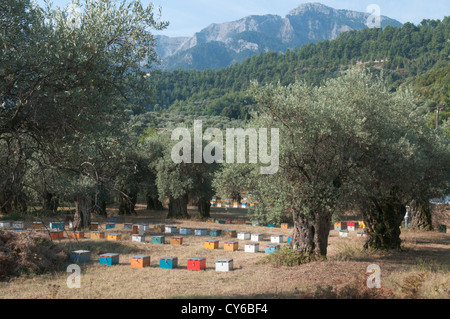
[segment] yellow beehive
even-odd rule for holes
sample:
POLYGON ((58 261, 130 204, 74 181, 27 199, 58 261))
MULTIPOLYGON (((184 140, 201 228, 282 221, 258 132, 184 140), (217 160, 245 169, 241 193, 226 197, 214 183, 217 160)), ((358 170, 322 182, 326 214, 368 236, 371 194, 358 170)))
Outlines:
POLYGON ((94 231, 90 233, 90 238, 93 239, 104 239, 105 237, 105 233, 103 232, 98 231, 94 231))
POLYGON ((206 240, 204 243, 204 247, 207 249, 218 249, 219 245, 219 241, 217 240, 206 240))
POLYGON ((238 242, 236 241, 228 241, 224 242, 224 250, 230 251, 234 251, 238 250, 238 242))
POLYGON ((182 245, 182 242, 183 238, 181 237, 171 237, 170 240, 170 244, 173 245, 182 245))
POLYGON ((121 240, 121 235, 119 234, 108 234, 107 239, 107 240, 111 240, 116 241, 121 240))
POLYGON ((282 228, 280 229, 288 229, 289 227, 288 223, 282 223, 280 227, 282 228))
POLYGON ((362 221, 358 221, 358 227, 361 228, 365 228, 365 223, 362 221))

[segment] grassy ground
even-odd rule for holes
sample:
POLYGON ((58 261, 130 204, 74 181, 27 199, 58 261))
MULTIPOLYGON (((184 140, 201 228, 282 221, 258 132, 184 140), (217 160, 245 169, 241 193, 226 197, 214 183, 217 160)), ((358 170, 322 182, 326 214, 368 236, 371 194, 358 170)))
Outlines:
MULTIPOLYGON (((356 236, 356 232, 350 232, 348 238, 341 238, 336 230, 330 231, 328 259, 292 267, 275 267, 265 261, 264 246, 269 243, 271 234, 283 235, 284 246, 293 229, 285 229, 233 224, 220 224, 194 220, 165 220, 166 212, 149 212, 140 207, 139 216, 133 218, 134 223, 150 223, 150 231, 146 231, 146 243, 131 242, 131 230, 123 230, 123 224, 118 223, 115 229, 104 231, 124 234, 120 242, 86 238, 78 241, 66 238, 58 242, 71 250, 86 249, 91 251, 91 262, 81 265, 81 289, 69 289, 66 283, 70 273, 63 272, 41 275, 23 276, 0 282, 0 297, 9 299, 72 298, 90 299, 95 298, 147 299, 168 298, 364 298, 413 298, 450 299, 450 236, 442 233, 402 231, 403 250, 399 252, 377 253, 364 251, 362 247, 364 239, 356 236), (151 236, 157 234, 151 224, 163 223, 168 226, 245 231, 264 234, 264 239, 260 244, 259 253, 244 253, 244 246, 247 240, 239 240, 239 251, 223 251, 223 241, 230 239, 223 236, 216 237, 219 241, 219 249, 213 250, 204 249, 203 242, 211 236, 183 235, 183 246, 151 244, 151 236), (367 289, 366 282, 368 276, 367 267, 372 264, 380 265, 382 289, 367 289), (99 266, 99 255, 108 252, 120 253, 120 264, 112 267, 99 266), (187 258, 201 255, 206 258, 206 271, 187 271, 187 258), (130 268, 130 258, 137 254, 151 255, 151 266, 142 269, 130 268), (229 272, 215 272, 215 261, 221 258, 233 258, 235 270, 229 272), (178 256, 179 268, 171 270, 159 268, 159 257, 178 256)), ((223 209, 215 208, 211 216, 217 219, 245 217, 246 210, 231 209, 227 212, 223 209)), ((172 234, 166 234, 167 244, 172 234)), ((111 214, 117 213, 112 209, 111 214)))

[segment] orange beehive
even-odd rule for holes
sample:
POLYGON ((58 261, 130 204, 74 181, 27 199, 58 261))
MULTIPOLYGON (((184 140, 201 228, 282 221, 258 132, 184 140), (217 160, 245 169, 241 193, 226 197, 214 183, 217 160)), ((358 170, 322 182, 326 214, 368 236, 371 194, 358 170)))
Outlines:
POLYGON ((181 237, 171 237, 170 240, 170 244, 173 245, 182 245, 182 242, 183 238, 181 237))
POLYGON ((59 230, 52 230, 54 231, 50 231, 50 237, 53 239, 61 239, 65 236, 63 236, 63 231, 59 230))
POLYGON ((238 250, 238 242, 236 241, 228 241, 224 242, 224 250, 230 251, 234 251, 238 250))
POLYGON ((84 238, 84 232, 82 231, 76 231, 70 234, 71 238, 74 238, 79 239, 84 238))
POLYGON ((139 226, 138 224, 134 224, 133 226, 132 224, 132 234, 139 234, 139 226))
POLYGON ((116 241, 121 240, 121 235, 119 234, 115 234, 116 233, 112 234, 108 234, 107 239, 107 240, 111 240, 116 241))
POLYGON ((105 238, 105 234, 104 232, 96 231, 92 231, 90 234, 90 238, 93 239, 103 239, 105 238))
POLYGON ((206 240, 204 243, 204 247, 208 249, 217 249, 219 245, 219 241, 217 240, 206 240))
POLYGON ((288 223, 282 223, 281 225, 281 229, 288 229, 289 227, 288 223))
POLYGON ((33 222, 31 226, 32 229, 41 229, 42 227, 42 222, 33 222))
POLYGON ((136 268, 143 268, 149 266, 150 266, 150 256, 148 255, 136 255, 131 258, 131 267, 136 268))

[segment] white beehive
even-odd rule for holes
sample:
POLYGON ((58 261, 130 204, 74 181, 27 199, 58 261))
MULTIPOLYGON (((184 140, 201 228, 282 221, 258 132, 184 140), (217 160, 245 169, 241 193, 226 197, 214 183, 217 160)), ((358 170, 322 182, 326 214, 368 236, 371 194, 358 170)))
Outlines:
POLYGON ((252 233, 251 236, 251 241, 262 241, 263 239, 263 234, 259 233, 252 233))
POLYGON ((246 245, 245 243, 244 251, 246 252, 255 253, 259 251, 259 243, 247 243, 246 245))
POLYGON ((0 228, 4 228, 9 227, 11 226, 11 222, 9 221, 0 221, 0 228))
POLYGON ((233 259, 223 258, 225 259, 220 259, 216 261, 216 271, 221 271, 225 272, 233 270, 233 259))
POLYGON ((172 226, 166 226, 165 229, 165 233, 176 233, 177 229, 176 227, 172 226))
POLYGON ((143 235, 133 234, 132 237, 132 241, 137 242, 145 242, 145 236, 143 235))
POLYGON ((22 221, 17 221, 13 222, 13 228, 16 229, 23 229, 24 227, 24 222, 22 221))
POLYGON ((283 241, 283 236, 281 235, 271 235, 271 243, 282 243, 283 241))
POLYGON ((348 237, 348 231, 344 230, 342 230, 339 232, 339 236, 342 237, 348 237))
POLYGON ((245 240, 249 240, 251 238, 251 234, 250 233, 245 231, 242 231, 237 233, 237 239, 245 240))

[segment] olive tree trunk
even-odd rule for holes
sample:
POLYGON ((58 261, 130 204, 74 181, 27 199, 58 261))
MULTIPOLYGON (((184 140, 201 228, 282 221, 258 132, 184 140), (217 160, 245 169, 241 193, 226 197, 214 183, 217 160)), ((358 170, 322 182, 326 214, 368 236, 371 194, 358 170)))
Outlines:
POLYGON ((428 200, 424 200, 420 201, 419 200, 415 200, 410 203, 410 219, 411 217, 410 226, 412 229, 423 230, 432 230, 432 225, 431 212, 430 205, 428 200))
POLYGON ((170 197, 169 207, 168 218, 189 218, 189 214, 187 213, 188 199, 188 195, 178 198, 176 198, 170 197))
POLYGON ((211 205, 209 200, 202 198, 200 198, 197 203, 197 205, 199 212, 199 217, 202 218, 209 218, 210 216, 211 205))
POLYGON ((80 230, 90 225, 90 217, 92 206, 92 199, 89 197, 82 195, 78 195, 75 200, 75 212, 73 222, 73 229, 76 230, 80 230))

